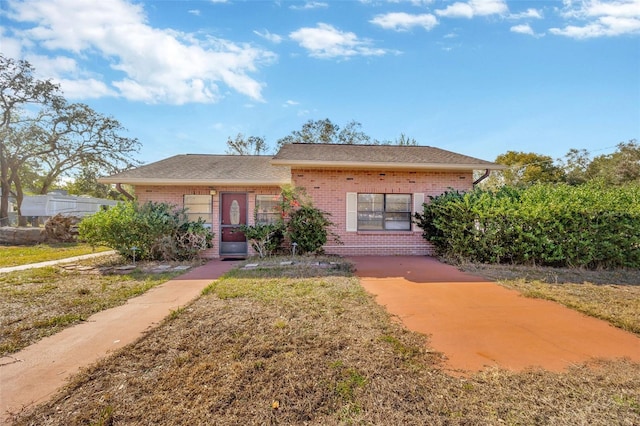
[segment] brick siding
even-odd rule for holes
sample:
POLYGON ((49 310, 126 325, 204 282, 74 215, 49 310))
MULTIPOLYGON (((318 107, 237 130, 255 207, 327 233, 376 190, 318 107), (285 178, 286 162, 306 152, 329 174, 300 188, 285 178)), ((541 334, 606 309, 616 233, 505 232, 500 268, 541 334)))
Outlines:
POLYGON ((472 171, 436 171, 430 172, 343 170, 292 169, 292 179, 295 185, 306 189, 307 194, 311 196, 317 208, 331 213, 331 220, 335 225, 332 230, 340 239, 343 244, 339 246, 329 241, 325 247, 325 251, 330 254, 349 255, 433 255, 433 246, 422 237, 422 230, 410 231, 368 231, 346 232, 346 194, 350 192, 361 193, 410 194, 423 193, 425 197, 438 195, 450 188, 461 190, 468 190, 472 188, 472 171))
MULTIPOLYGON (((467 190, 472 189, 472 171, 432 171, 428 172, 388 171, 293 169, 292 180, 294 185, 305 189, 317 208, 332 214, 330 218, 334 225, 332 230, 340 239, 343 244, 338 245, 330 241, 324 246, 327 254, 348 255, 433 255, 433 246, 423 239, 421 230, 411 231, 368 231, 346 232, 346 196, 347 192, 364 193, 407 194, 422 193, 425 197, 438 195, 451 188, 457 190, 467 190)), ((220 194, 224 192, 248 192, 248 223, 253 224, 256 195, 272 195, 281 193, 279 187, 223 187, 215 186, 216 194, 212 196, 212 207, 213 217, 212 230, 215 234, 215 247, 203 253, 203 257, 220 257, 218 252, 220 233, 219 215, 220 211, 220 194)), ((135 194, 141 204, 148 201, 165 202, 182 207, 184 194, 207 195, 211 190, 209 186, 135 186, 135 194)), ((255 254, 249 246, 249 255, 255 254)))

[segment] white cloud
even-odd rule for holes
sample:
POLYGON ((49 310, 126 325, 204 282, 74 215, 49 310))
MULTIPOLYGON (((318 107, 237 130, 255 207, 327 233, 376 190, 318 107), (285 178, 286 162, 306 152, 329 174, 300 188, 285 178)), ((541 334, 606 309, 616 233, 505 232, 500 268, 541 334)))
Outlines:
POLYGON ((497 14, 500 15, 508 13, 508 7, 505 0, 471 0, 466 3, 461 2, 457 2, 448 6, 444 9, 440 9, 435 11, 436 14, 443 17, 454 18, 472 18, 475 16, 485 16, 497 14))
POLYGON ((198 16, 201 14, 200 10, 196 9, 190 9, 192 10, 188 10, 188 13, 193 15, 198 16))
POLYGON ((361 40, 353 32, 343 32, 328 24, 322 23, 318 23, 315 28, 305 27, 290 33, 289 37, 298 43, 310 52, 310 56, 318 58, 325 58, 363 56, 380 56, 388 53, 386 50, 377 48, 370 47, 371 42, 367 40, 361 40))
POLYGON ((535 33, 529 24, 524 24, 520 25, 516 25, 511 27, 510 30, 512 32, 518 33, 520 34, 535 35, 535 33))
POLYGON ((299 102, 291 100, 287 100, 283 105, 285 107, 294 106, 299 105, 299 102))
POLYGON ((543 17, 542 13, 536 9, 530 8, 526 10, 526 11, 509 15, 510 20, 511 19, 525 19, 529 18, 536 19, 542 19, 543 17))
POLYGON ((575 20, 583 21, 584 25, 568 25, 563 28, 551 28, 550 33, 580 39, 631 34, 640 33, 640 0, 621 0, 607 1, 595 0, 574 2, 565 0, 562 15, 575 20))
POLYGON ((270 31, 265 30, 261 32, 255 30, 252 32, 260 37, 265 39, 276 44, 278 44, 282 42, 283 38, 279 35, 268 32, 270 31))
POLYGON ((1 27, 0 28, 0 45, 2 48, 2 52, 6 57, 13 58, 22 58, 22 53, 23 47, 20 41, 10 36, 5 36, 6 29, 1 27))
POLYGON ((434 0, 386 0, 390 3, 401 3, 406 2, 410 3, 415 6, 422 6, 427 5, 433 3, 434 0))
POLYGON ((295 10, 308 10, 322 8, 327 8, 328 4, 324 2, 310 1, 309 1, 304 4, 300 6, 298 5, 294 5, 290 6, 290 9, 295 10))
POLYGON ((93 78, 88 79, 62 79, 56 80, 59 82, 61 89, 65 96, 65 98, 72 100, 77 99, 81 100, 82 99, 100 98, 108 96, 116 96, 116 92, 102 81, 97 80, 93 78))
POLYGON ((65 86, 79 93, 84 80, 88 94, 102 92, 108 95, 114 91, 124 98, 153 103, 163 103, 214 102, 220 99, 219 84, 223 84, 234 90, 255 100, 262 100, 262 84, 247 75, 256 71, 258 65, 270 62, 275 58, 274 54, 246 44, 240 44, 214 38, 198 39, 193 35, 167 29, 155 29, 148 24, 141 4, 131 4, 121 0, 112 0, 104 2, 88 2, 81 0, 35 0, 27 3, 12 1, 6 6, 8 17, 23 24, 34 23, 32 27, 14 32, 24 45, 31 43, 38 47, 54 51, 58 54, 65 51, 75 54, 78 62, 77 68, 81 68, 84 60, 105 60, 115 72, 114 81, 106 82, 104 88, 98 87, 97 80, 107 80, 106 76, 82 78, 68 70, 59 69, 52 77, 65 82, 65 86), (70 80, 77 79, 73 86, 70 80))
POLYGON ((414 27, 421 27, 426 30, 430 30, 438 24, 436 17, 430 14, 419 14, 417 15, 405 13, 388 13, 379 15, 368 21, 385 29, 391 29, 397 31, 407 31, 414 27))
POLYGON ((474 13, 473 14, 473 9, 469 4, 457 2, 448 6, 444 9, 440 9, 435 11, 436 14, 443 17, 456 18, 472 18, 474 13))

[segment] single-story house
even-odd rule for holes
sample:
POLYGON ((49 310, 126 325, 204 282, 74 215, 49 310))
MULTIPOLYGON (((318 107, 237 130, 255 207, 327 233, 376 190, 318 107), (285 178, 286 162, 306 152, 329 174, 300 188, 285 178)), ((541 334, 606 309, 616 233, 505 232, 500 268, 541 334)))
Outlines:
POLYGON ((422 230, 412 223, 413 213, 422 211, 422 205, 429 196, 436 196, 449 189, 465 191, 474 187, 473 170, 484 170, 484 177, 503 166, 487 161, 428 146, 298 144, 286 144, 273 156, 209 155, 191 154, 179 155, 100 179, 104 183, 133 185, 135 197, 142 203, 149 201, 164 202, 187 208, 189 216, 203 218, 215 234, 217 243, 205 254, 211 257, 240 257, 253 254, 242 233, 232 231, 239 225, 272 220, 282 185, 290 185, 303 188, 316 207, 331 214, 330 219, 334 224, 332 231, 339 236, 342 244, 328 243, 324 247, 325 253, 343 255, 431 255, 434 249, 422 236, 422 230))

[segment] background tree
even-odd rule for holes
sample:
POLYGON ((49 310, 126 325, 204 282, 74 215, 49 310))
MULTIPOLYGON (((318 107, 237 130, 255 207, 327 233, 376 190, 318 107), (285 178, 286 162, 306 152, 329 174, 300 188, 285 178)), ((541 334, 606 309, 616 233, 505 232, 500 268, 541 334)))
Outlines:
POLYGON ((230 136, 227 141, 227 148, 226 153, 232 155, 260 155, 265 154, 269 151, 269 147, 263 138, 254 136, 245 137, 242 133, 238 133, 233 140, 230 136))
MULTIPOLYGON (((139 151, 139 144, 138 140, 120 136, 123 129, 119 122, 111 117, 103 116, 84 104, 76 103, 57 102, 56 104, 42 110, 34 117, 14 124, 10 131, 12 137, 4 149, 9 165, 10 175, 19 210, 24 196, 24 189, 19 172, 30 162, 37 162, 41 179, 37 193, 46 194, 61 176, 66 176, 83 167, 90 167, 97 173, 113 173, 133 167, 139 164, 132 156, 139 151)), ((26 224, 23 218, 19 224, 26 224)))
POLYGON ((495 163, 509 166, 507 169, 492 173, 490 177, 485 182, 485 187, 494 187, 503 185, 516 186, 527 186, 537 183, 554 183, 563 181, 564 177, 563 169, 554 164, 554 160, 549 156, 533 153, 509 151, 504 154, 498 155, 495 160, 495 163))
POLYGON ((310 120, 304 124, 300 130, 291 131, 291 134, 277 141, 278 148, 288 143, 309 143, 332 144, 365 144, 371 141, 370 137, 361 131, 361 124, 355 121, 350 122, 342 129, 327 118, 323 120, 310 120))
POLYGON ((588 179, 587 170, 591 161, 589 153, 586 149, 570 149, 568 153, 564 156, 565 160, 561 161, 565 176, 565 181, 571 185, 577 185, 585 183, 588 179))
POLYGON ((49 80, 39 80, 34 77, 32 65, 25 61, 17 61, 0 54, 0 106, 2 110, 0 125, 0 189, 1 193, 0 202, 0 226, 8 225, 8 216, 9 196, 11 189, 12 178, 6 150, 7 144, 11 141, 15 142, 15 135, 11 130, 11 125, 17 121, 16 114, 20 114, 22 108, 28 105, 42 106, 54 104, 62 100, 58 86, 49 80))
POLYGON ((407 136, 403 133, 401 133, 399 137, 394 141, 395 145, 404 146, 416 146, 419 144, 418 143, 415 138, 409 137, 407 136))
POLYGON ((74 174, 73 179, 62 186, 69 194, 82 195, 87 195, 98 198, 122 199, 122 195, 110 185, 102 184, 98 182, 99 174, 93 166, 84 166, 74 174))
POLYGON ((599 179, 610 185, 621 185, 627 183, 640 183, 640 146, 637 140, 633 139, 626 142, 622 142, 617 145, 617 150, 611 154, 601 155, 594 158, 589 164, 585 173, 588 180, 599 179))

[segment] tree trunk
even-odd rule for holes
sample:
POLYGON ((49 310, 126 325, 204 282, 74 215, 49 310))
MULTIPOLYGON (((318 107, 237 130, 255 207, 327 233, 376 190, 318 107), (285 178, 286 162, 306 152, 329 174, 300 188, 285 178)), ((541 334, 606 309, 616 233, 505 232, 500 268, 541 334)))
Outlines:
POLYGON ((12 176, 16 191, 16 199, 18 214, 18 226, 21 227, 27 226, 27 217, 21 215, 21 208, 24 197, 24 193, 23 192, 20 178, 17 173, 13 173, 12 176))
POLYGON ((8 184, 8 169, 6 160, 4 156, 4 151, 3 144, 4 143, 0 142, 0 190, 1 194, 0 201, 0 226, 8 226, 9 224, 8 210, 9 204, 9 195, 10 187, 8 184))

